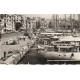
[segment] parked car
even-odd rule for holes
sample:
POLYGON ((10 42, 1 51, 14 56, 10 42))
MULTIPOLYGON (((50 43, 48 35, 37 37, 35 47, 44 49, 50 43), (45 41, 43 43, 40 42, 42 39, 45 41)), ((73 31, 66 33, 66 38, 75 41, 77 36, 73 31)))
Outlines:
POLYGON ((19 36, 18 39, 20 40, 24 40, 25 42, 25 36, 19 36))
POLYGON ((20 26, 20 31, 22 31, 26 29, 27 28, 21 27, 20 26))
POLYGON ((13 45, 17 44, 17 41, 13 39, 9 39, 11 40, 6 41, 6 45, 13 45))

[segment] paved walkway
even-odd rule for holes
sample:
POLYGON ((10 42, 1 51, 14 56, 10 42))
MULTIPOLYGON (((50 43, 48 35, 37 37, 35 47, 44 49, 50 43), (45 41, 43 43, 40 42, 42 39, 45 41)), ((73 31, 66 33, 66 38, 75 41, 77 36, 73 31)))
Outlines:
MULTIPOLYGON (((24 40, 20 40, 19 43, 20 44, 14 45, 0 45, 0 58, 4 56, 4 51, 8 52, 8 51, 21 50, 22 48, 22 47, 26 46, 29 47, 27 46, 29 42, 30 44, 30 46, 35 42, 36 38, 37 37, 33 35, 34 39, 32 40, 28 39, 28 37, 25 38, 25 42, 24 40)), ((18 36, 22 36, 23 34, 18 35, 20 34, 16 35, 16 33, 14 36, 14 32, 12 37, 10 33, 10 36, 7 35, 8 37, 5 36, 5 37, 1 39, 2 42, 7 41, 7 40, 17 38, 18 36)), ((5 63, 7 60, 8 63, 12 61, 13 61, 13 56, 16 54, 12 54, 12 56, 7 59, 6 59, 5 63)), ((19 58, 17 57, 21 55, 19 54, 20 55, 17 54, 15 58, 14 58, 15 61, 19 61, 15 59, 16 58, 19 58)), ((29 49, 29 48, 28 47, 28 49, 29 49)))
POLYGON ((23 36, 23 33, 13 33, 4 35, 3 36, 0 43, 0 58, 4 56, 3 52, 4 54, 4 51, 9 52, 7 51, 19 50, 24 46, 28 44, 26 43, 31 43, 31 40, 27 38, 29 37, 25 37, 25 41, 23 40, 19 40, 19 44, 13 45, 2 45, 2 43, 10 39, 14 39, 20 37, 18 36, 23 36))

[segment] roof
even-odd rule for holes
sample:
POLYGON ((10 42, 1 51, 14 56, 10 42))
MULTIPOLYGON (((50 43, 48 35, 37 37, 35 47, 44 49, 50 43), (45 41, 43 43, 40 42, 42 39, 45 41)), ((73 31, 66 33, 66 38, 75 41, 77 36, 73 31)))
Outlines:
POLYGON ((55 35, 62 34, 64 33, 50 33, 44 32, 40 34, 52 34, 54 35, 57 34, 55 35))
POLYGON ((80 41, 80 37, 75 37, 71 36, 67 36, 59 39, 61 40, 59 41, 80 41))
POLYGON ((52 37, 50 38, 60 38, 56 36, 52 37))
POLYGON ((72 48, 74 46, 56 46, 59 48, 72 48))

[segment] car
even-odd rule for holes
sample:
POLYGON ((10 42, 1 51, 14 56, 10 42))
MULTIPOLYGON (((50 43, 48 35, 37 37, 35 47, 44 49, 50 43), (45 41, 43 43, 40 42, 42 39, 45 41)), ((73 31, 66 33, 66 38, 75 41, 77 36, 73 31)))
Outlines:
POLYGON ((20 27, 21 30, 25 30, 27 28, 23 27, 20 27))
POLYGON ((6 41, 6 45, 13 45, 17 44, 17 41, 15 39, 11 39, 6 41))
POLYGON ((21 40, 25 40, 25 36, 18 36, 18 39, 21 40))

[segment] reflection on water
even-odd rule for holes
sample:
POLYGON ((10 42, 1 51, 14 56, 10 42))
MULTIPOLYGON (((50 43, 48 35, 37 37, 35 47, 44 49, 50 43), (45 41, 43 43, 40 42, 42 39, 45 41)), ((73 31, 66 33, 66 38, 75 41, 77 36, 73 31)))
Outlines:
POLYGON ((37 49, 30 49, 24 56, 18 63, 19 64, 80 64, 80 61, 65 61, 67 62, 62 61, 58 61, 48 60, 41 57, 38 53, 37 49))
POLYGON ((38 55, 37 50, 32 50, 31 52, 31 50, 27 52, 24 56, 18 63, 19 64, 60 64, 58 65, 63 64, 67 64, 65 65, 70 64, 80 64, 80 61, 65 61, 67 62, 61 61, 49 61, 43 58, 38 55))

